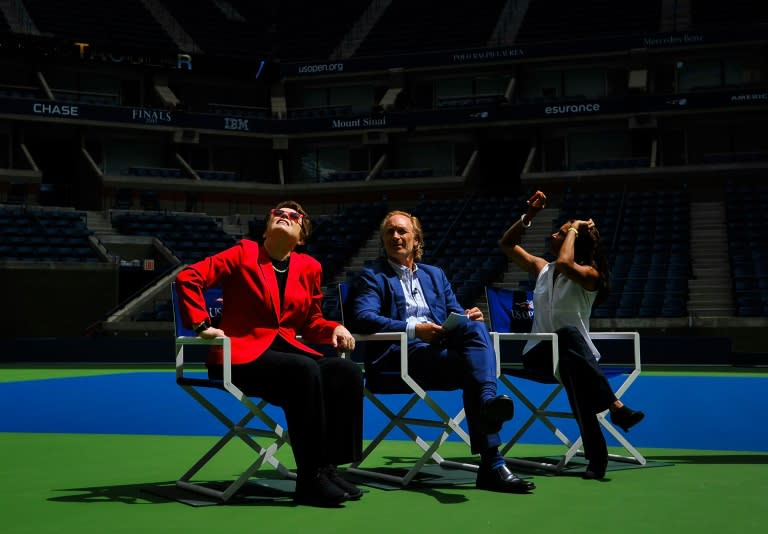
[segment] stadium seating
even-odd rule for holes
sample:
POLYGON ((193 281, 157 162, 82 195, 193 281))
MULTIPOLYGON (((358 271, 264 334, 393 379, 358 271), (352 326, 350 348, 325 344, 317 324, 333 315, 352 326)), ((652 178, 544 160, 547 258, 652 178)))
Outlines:
POLYGON ((689 216, 690 202, 684 192, 600 192, 566 193, 556 223, 557 228, 571 218, 592 218, 598 226, 611 267, 611 297, 594 310, 594 316, 599 318, 612 317, 626 318, 647 317, 680 317, 686 315, 688 294, 687 281, 690 276, 689 243, 689 216))
POLYGON ((460 3, 448 3, 437 0, 423 0, 416 3, 405 0, 393 0, 358 48, 356 55, 360 57, 404 53, 421 49, 439 49, 478 48, 486 46, 505 2, 501 0, 488 1, 472 5, 473 17, 466 17, 466 6, 460 3), (458 21, 462 21, 460 32, 452 31, 458 21), (431 28, 428 41, 423 38, 426 28, 431 28), (392 39, 392 35, 398 35, 397 39, 392 39))
POLYGON ((729 261, 734 300, 736 307, 736 315, 742 317, 758 317, 768 315, 768 249, 762 236, 768 220, 765 207, 768 203, 768 185, 746 181, 729 181, 725 191, 725 206, 727 225, 729 261))
POLYGON ((182 263, 192 263, 231 246, 236 242, 235 238, 227 234, 216 219, 205 215, 194 215, 159 212, 144 212, 126 211, 112 213, 112 224, 121 233, 129 235, 156 236, 177 256, 182 263))
POLYGON ((3 244, 0 250, 0 259, 15 261, 89 262, 98 262, 99 260, 88 238, 94 233, 87 226, 85 213, 71 210, 39 209, 0 207, 0 234, 3 244))

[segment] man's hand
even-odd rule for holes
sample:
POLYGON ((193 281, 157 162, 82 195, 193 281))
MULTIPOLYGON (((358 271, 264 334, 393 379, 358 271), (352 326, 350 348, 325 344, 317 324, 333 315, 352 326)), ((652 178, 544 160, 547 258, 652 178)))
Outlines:
POLYGON ((434 344, 440 341, 444 335, 445 332, 442 326, 432 323, 419 323, 415 325, 415 336, 420 339, 430 344, 434 344))
POLYGON ((475 307, 473 308, 465 310, 465 314, 470 320, 477 321, 483 321, 484 317, 482 312, 479 308, 475 307))

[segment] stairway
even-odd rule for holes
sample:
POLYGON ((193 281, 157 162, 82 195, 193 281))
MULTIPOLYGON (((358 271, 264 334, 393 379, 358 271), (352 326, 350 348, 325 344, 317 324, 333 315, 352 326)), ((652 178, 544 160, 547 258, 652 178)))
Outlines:
POLYGON ((380 255, 381 245, 378 228, 375 228, 364 244, 358 251, 348 262, 340 273, 335 277, 334 282, 342 282, 347 280, 348 276, 354 273, 360 272, 363 268, 367 260, 371 260, 376 258, 380 255))
POLYGON ((96 236, 101 239, 102 236, 117 235, 118 233, 114 228, 111 223, 108 212, 100 211, 87 211, 87 225, 89 229, 93 231, 96 236))
POLYGON ((721 201, 692 201, 690 211, 691 240, 690 245, 692 277, 689 281, 689 296, 688 309, 691 316, 699 318, 708 317, 732 317, 735 312, 732 283, 727 258, 728 242, 726 232, 725 207, 721 201))

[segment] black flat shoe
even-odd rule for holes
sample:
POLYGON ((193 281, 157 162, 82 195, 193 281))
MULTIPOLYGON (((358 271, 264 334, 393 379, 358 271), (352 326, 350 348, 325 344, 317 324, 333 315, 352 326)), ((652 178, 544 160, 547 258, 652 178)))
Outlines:
POLYGON ((344 502, 349 499, 349 494, 338 486, 329 480, 324 471, 322 470, 312 475, 298 475, 296 482, 296 488, 293 501, 299 504, 320 507, 338 507, 344 502))
POLYGON ((363 493, 360 488, 344 479, 338 472, 335 466, 329 465, 324 469, 325 474, 330 481, 348 494, 348 500, 358 500, 362 497, 363 493))
POLYGON ((587 467, 585 472, 582 477, 583 478, 589 480, 601 480, 605 478, 606 471, 607 467, 607 462, 594 463, 590 462, 587 467))
POLYGON ((622 407, 610 412, 610 418, 612 423, 620 427, 626 432, 632 427, 639 423, 646 415, 640 411, 635 411, 624 405, 622 407))
POLYGON ((480 415, 484 430, 490 434, 499 432, 504 422, 510 420, 514 415, 514 404, 511 398, 505 395, 500 395, 482 404, 480 415))
POLYGON ((478 472, 476 482, 476 488, 486 490, 507 493, 527 493, 536 488, 534 483, 520 479, 505 466, 495 469, 489 469, 481 466, 478 472))

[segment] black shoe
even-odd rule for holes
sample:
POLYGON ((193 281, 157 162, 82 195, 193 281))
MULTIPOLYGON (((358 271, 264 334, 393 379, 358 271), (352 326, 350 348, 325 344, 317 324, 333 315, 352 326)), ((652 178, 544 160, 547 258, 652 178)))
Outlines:
POLYGON ((620 427, 626 432, 628 432, 630 428, 634 426, 644 418, 645 414, 640 411, 635 411, 624 405, 622 407, 610 412, 610 418, 612 423, 620 427))
POLYGON ((503 423, 511 419, 514 414, 514 404, 511 398, 505 395, 501 395, 487 401, 482 405, 480 415, 484 431, 489 434, 498 433, 501 429, 503 423))
POLYGON ((522 480, 509 470, 507 466, 504 465, 496 469, 492 469, 481 466, 477 473, 476 488, 481 489, 498 492, 511 493, 527 493, 536 487, 533 482, 522 480))
POLYGON ((348 500, 358 500, 362 497, 363 493, 360 488, 341 477, 335 466, 329 465, 324 469, 325 474, 330 481, 348 494, 348 500))
POLYGON ((322 470, 311 475, 303 475, 299 474, 296 481, 296 488, 294 496, 294 500, 297 504, 301 504, 320 507, 336 507, 345 501, 349 499, 349 494, 329 480, 324 471, 322 470))
POLYGON ((589 480, 601 480, 605 478, 606 471, 607 467, 607 462, 596 462, 594 463, 590 461, 582 478, 589 480))

